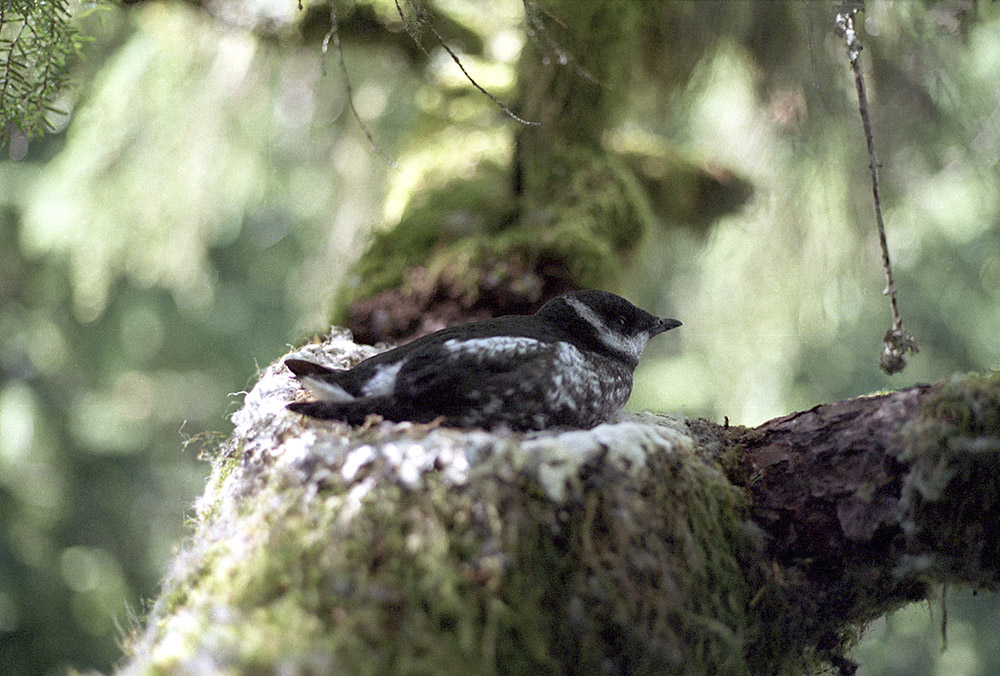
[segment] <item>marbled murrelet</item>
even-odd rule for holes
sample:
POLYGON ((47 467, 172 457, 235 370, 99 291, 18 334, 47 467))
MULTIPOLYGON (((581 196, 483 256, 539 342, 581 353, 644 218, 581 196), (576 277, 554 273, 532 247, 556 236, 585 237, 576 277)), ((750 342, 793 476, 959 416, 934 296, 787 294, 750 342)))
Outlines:
POLYGON ((610 418, 622 408, 631 392, 633 372, 650 337, 681 325, 678 320, 657 318, 616 295, 600 291, 579 291, 561 295, 544 304, 533 316, 506 316, 444 329, 364 360, 351 370, 337 370, 292 357, 283 362, 317 399, 288 404, 290 410, 317 418, 339 420, 360 425, 371 412, 393 421, 428 422, 442 416, 447 426, 491 428, 505 426, 515 430, 536 430, 556 426, 589 428, 610 418))

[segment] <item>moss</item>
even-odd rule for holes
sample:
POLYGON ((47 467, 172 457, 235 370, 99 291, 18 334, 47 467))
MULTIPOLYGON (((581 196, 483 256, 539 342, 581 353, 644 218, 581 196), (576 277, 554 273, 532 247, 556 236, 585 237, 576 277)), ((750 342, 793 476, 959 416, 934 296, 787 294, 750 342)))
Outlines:
MULTIPOLYGON (((211 475, 212 487, 216 491, 222 488, 227 478, 239 467, 242 460, 245 442, 237 439, 236 443, 231 444, 216 461, 211 475)), ((206 518, 205 514, 201 518, 206 518)))
POLYGON ((637 178, 661 227, 689 226, 693 231, 705 231, 716 218, 739 210, 753 195, 753 187, 749 180, 726 169, 679 155, 671 150, 657 147, 658 137, 630 140, 620 133, 613 141, 619 158, 637 178))
POLYGON ((466 277, 471 289, 481 282, 481 271, 500 261, 518 261, 521 268, 536 269, 552 264, 566 270, 576 285, 582 287, 604 285, 613 280, 622 266, 622 256, 635 247, 648 229, 651 217, 642 193, 629 173, 613 159, 594 151, 575 149, 551 155, 552 171, 559 182, 551 186, 545 204, 528 209, 530 214, 483 237, 465 239, 438 249, 430 259, 428 267, 432 275, 446 276, 451 282, 466 277))
POLYGON ((566 182, 552 186, 547 203, 532 210, 530 217, 514 220, 515 210, 493 169, 466 181, 453 181, 421 198, 392 229, 379 234, 351 274, 357 283, 343 299, 340 312, 353 301, 405 283, 407 272, 417 266, 425 268, 430 279, 439 279, 451 289, 467 289, 470 296, 483 286, 484 275, 489 278, 487 285, 516 284, 516 278, 526 270, 553 268, 566 271, 576 287, 607 286, 622 267, 622 256, 639 244, 652 219, 645 199, 631 174, 615 160, 598 152, 576 149, 552 156, 552 164, 564 168, 552 173, 566 182))
POLYGON ((469 238, 475 239, 504 228, 512 221, 516 212, 505 169, 494 163, 483 161, 471 176, 430 185, 415 195, 399 222, 389 229, 375 233, 369 247, 354 267, 349 277, 353 282, 346 287, 335 314, 339 317, 347 306, 356 299, 369 297, 380 291, 402 285, 408 269, 417 264, 426 264, 433 252, 454 242, 469 238))
POLYGON ((216 505, 206 511, 193 545, 181 560, 189 565, 167 583, 153 620, 156 634, 144 668, 131 673, 184 674, 193 663, 213 664, 219 673, 427 674, 567 674, 612 671, 634 674, 746 674, 747 613, 756 586, 743 575, 742 553, 758 549, 747 526, 744 494, 730 485, 718 469, 682 446, 671 449, 646 441, 643 467, 627 471, 595 447, 566 480, 573 479, 562 503, 549 497, 534 468, 539 456, 521 457, 518 444, 491 438, 481 462, 462 486, 431 462, 416 480, 402 481, 389 459, 413 442, 428 445, 427 427, 387 437, 384 429, 357 430, 349 448, 372 443, 380 451, 347 482, 339 470, 348 452, 274 465, 264 457, 232 467, 228 457, 215 459, 216 505))
POLYGON ((955 377, 928 395, 916 419, 903 430, 908 442, 900 460, 911 465, 905 478, 901 502, 905 516, 902 524, 907 535, 911 552, 907 564, 911 569, 941 572, 946 578, 975 587, 996 588, 1000 582, 1000 537, 989 524, 995 522, 990 513, 1000 519, 1000 374, 970 374, 955 377))
POLYGON ((601 150, 577 146, 556 146, 550 149, 547 157, 545 180, 529 203, 531 213, 530 224, 544 228, 553 224, 559 227, 571 227, 604 241, 615 250, 633 248, 649 228, 653 219, 645 196, 631 172, 615 158, 608 155, 601 150))

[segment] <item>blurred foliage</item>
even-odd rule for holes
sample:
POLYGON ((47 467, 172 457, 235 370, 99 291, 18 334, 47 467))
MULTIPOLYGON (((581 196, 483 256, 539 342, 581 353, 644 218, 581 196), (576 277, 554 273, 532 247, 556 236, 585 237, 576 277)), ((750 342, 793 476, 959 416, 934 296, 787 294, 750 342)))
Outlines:
MULTIPOLYGON (((152 1, 82 16, 81 32, 95 37, 64 99, 73 112, 65 131, 30 141, 24 161, 0 163, 0 673, 60 673, 63 666, 108 668, 118 655, 116 628, 153 593, 205 473, 196 456, 229 428, 225 418, 262 365, 323 326, 332 301, 371 234, 426 197, 426 188, 510 160, 513 123, 469 84, 441 48, 414 49, 391 0, 336 2, 358 112, 396 168, 373 154, 348 111, 335 53, 320 54, 330 8, 319 2, 208 0, 200 4, 152 1)), ((1000 175, 1000 3, 959 0, 916 2, 869 0, 862 27, 888 234, 904 322, 923 347, 903 374, 888 378, 875 365, 890 318, 875 236, 864 141, 843 44, 830 30, 839 2, 645 2, 630 83, 608 82, 620 107, 604 147, 650 167, 648 156, 701 169, 690 174, 730 177, 742 211, 715 219, 713 199, 689 196, 701 182, 657 186, 653 212, 660 223, 634 255, 626 293, 641 306, 685 321, 676 341, 653 342, 638 372, 632 407, 664 409, 749 424, 824 401, 1000 366, 1000 175)), ((998 674, 1000 663, 991 627, 999 611, 996 599, 949 594, 949 649, 939 653, 936 622, 924 607, 912 607, 876 624, 856 651, 866 674, 998 674)), ((522 26, 522 2, 441 0, 427 3, 436 25, 479 83, 509 104, 517 85, 515 65, 521 46, 548 38, 522 26)), ((555 28, 548 37, 576 50, 571 56, 587 70, 586 40, 570 41, 555 28)))

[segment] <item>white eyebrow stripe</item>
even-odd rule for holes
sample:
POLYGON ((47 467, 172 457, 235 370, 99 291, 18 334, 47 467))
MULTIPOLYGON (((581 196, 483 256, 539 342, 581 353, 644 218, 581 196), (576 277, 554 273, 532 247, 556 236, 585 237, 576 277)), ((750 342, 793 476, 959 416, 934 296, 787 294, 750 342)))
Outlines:
POLYGON ((634 336, 627 337, 607 326, 599 316, 588 306, 576 298, 565 298, 566 302, 582 319, 596 328, 598 338, 606 345, 615 351, 628 356, 638 361, 649 339, 648 333, 644 331, 634 336))

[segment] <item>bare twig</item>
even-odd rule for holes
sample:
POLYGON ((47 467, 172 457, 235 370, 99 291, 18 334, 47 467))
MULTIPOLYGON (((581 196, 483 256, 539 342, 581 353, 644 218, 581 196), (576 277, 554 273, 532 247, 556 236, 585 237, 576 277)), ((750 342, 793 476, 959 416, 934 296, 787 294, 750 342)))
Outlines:
POLYGON ((556 55, 557 62, 561 65, 572 64, 578 75, 599 86, 609 89, 608 85, 601 82, 571 54, 561 47, 559 43, 555 41, 538 12, 543 12, 558 24, 565 28, 565 24, 549 11, 539 7, 533 0, 523 0, 525 15, 529 24, 528 35, 533 38, 537 46, 540 42, 535 35, 542 35, 550 50, 556 55))
POLYGON ((897 299, 887 244, 881 204, 878 177, 878 163, 875 152, 873 135, 868 110, 867 96, 863 76, 859 64, 859 57, 863 47, 858 36, 855 20, 858 7, 853 7, 837 14, 836 29, 845 39, 851 68, 853 72, 867 147, 872 185, 877 230, 886 280, 886 286, 882 294, 889 296, 893 324, 883 338, 884 350, 879 359, 880 366, 889 375, 905 369, 907 352, 919 352, 919 346, 911 335, 903 329, 897 299))
POLYGON ((947 626, 948 619, 947 610, 947 595, 948 585, 946 580, 941 586, 941 595, 940 599, 942 616, 940 626, 941 645, 940 650, 942 653, 946 650, 948 645, 947 626))
POLYGON ((430 56, 420 39, 419 32, 414 26, 426 25, 438 43, 449 55, 459 68, 468 81, 479 91, 487 97, 509 117, 521 124, 528 126, 539 126, 540 123, 527 120, 520 117, 492 94, 476 82, 468 72, 457 55, 427 18, 423 9, 419 12, 415 22, 408 20, 399 4, 399 0, 395 0, 395 5, 398 13, 408 34, 425 55, 430 56))
POLYGON ((335 3, 331 2, 331 8, 330 12, 331 24, 330 30, 325 36, 322 43, 322 55, 326 55, 329 43, 332 38, 338 57, 338 63, 344 79, 347 99, 350 108, 355 119, 374 152, 391 166, 396 167, 396 163, 382 151, 375 141, 374 136, 357 111, 354 101, 353 88, 344 57, 343 49, 339 38, 338 25, 335 9, 335 3))

